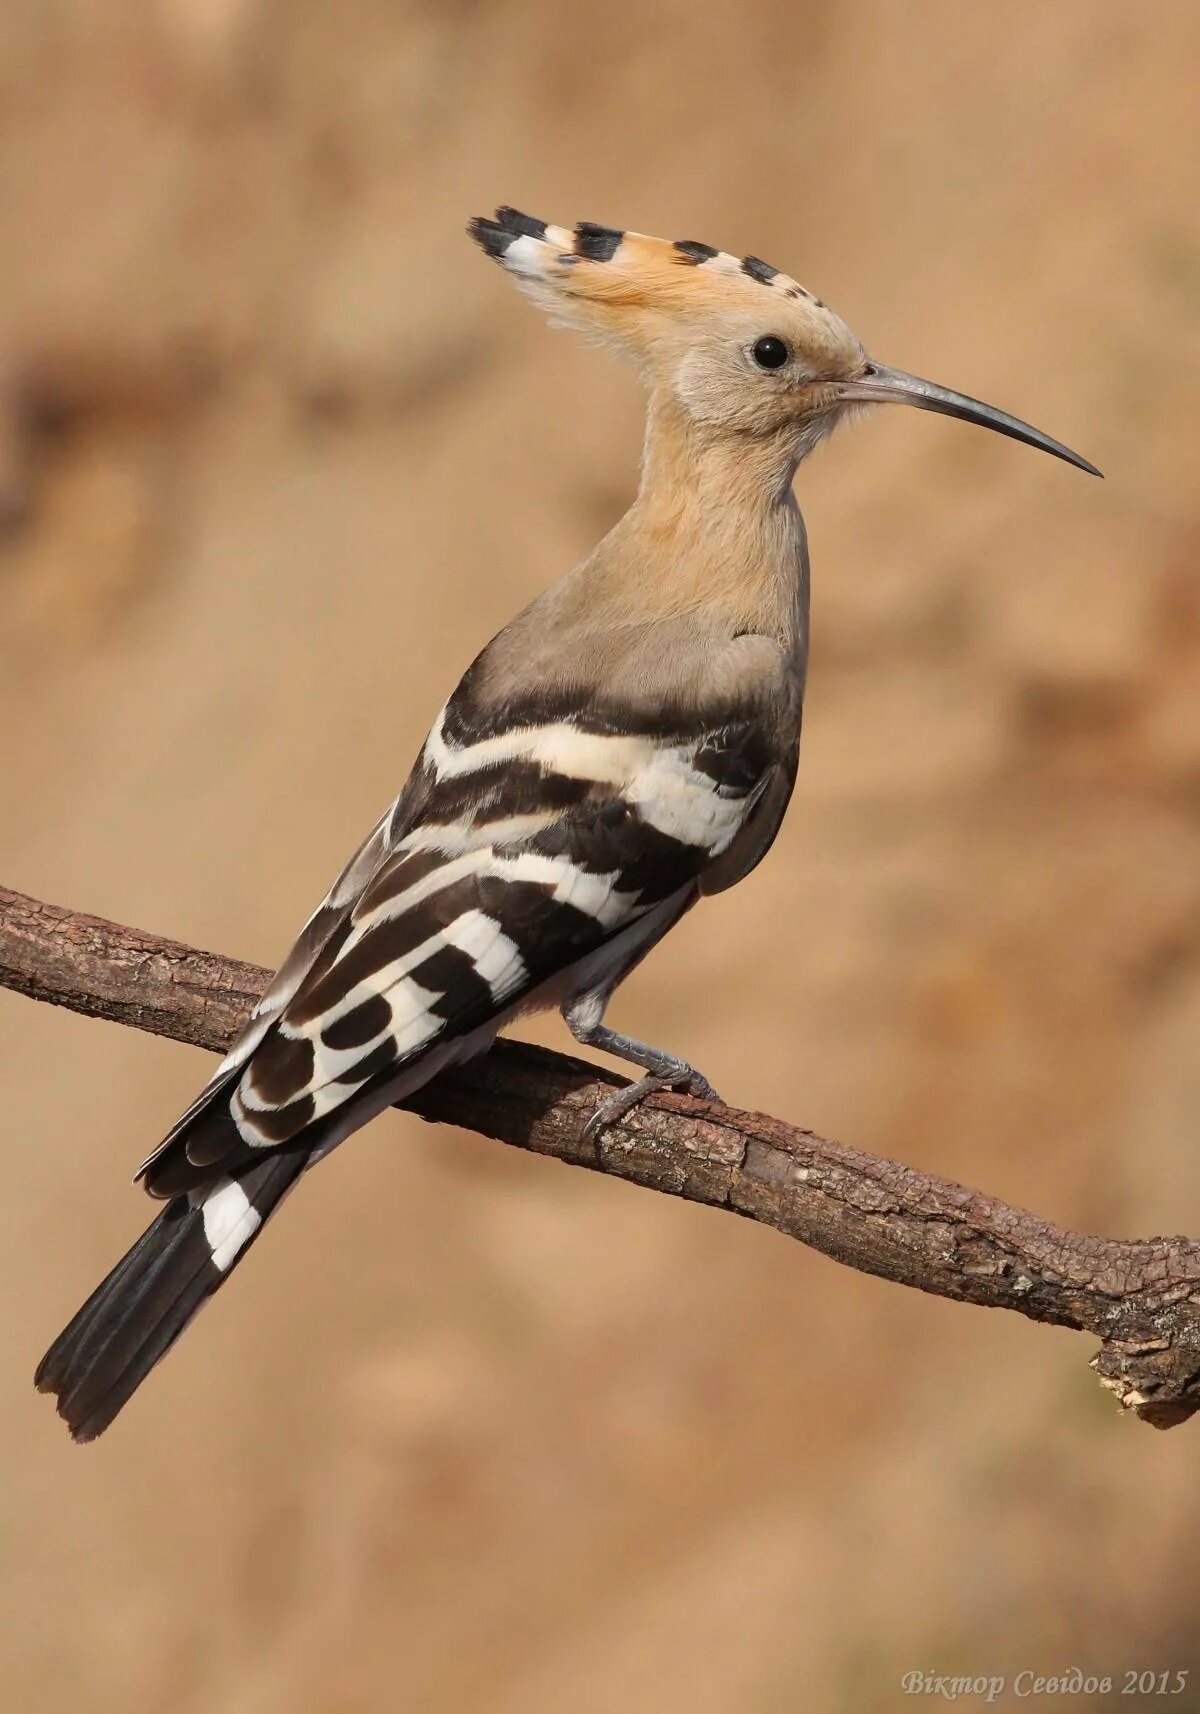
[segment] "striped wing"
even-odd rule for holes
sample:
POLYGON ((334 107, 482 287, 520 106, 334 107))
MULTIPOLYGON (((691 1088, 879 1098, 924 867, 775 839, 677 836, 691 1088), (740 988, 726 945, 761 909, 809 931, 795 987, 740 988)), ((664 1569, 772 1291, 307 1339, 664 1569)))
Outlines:
POLYGON ((773 773, 758 732, 747 720, 696 732, 643 735, 588 729, 577 717, 456 740, 447 735, 445 714, 431 734, 410 784, 312 922, 250 1028, 210 1087, 149 1164, 148 1189, 171 1196, 241 1165, 263 1149, 339 1135, 473 1045, 484 1046, 504 1018, 553 989, 555 999, 570 988, 572 973, 595 967, 596 955, 673 897, 694 896, 699 877, 734 843, 773 773))

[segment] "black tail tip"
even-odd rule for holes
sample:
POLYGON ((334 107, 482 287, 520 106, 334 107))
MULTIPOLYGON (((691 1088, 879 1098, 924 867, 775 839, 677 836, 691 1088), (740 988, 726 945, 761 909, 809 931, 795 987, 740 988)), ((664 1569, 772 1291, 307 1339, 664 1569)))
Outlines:
POLYGON ((91 1417, 76 1417, 70 1407, 67 1367, 63 1361, 56 1359, 56 1351, 53 1347, 38 1365, 34 1377, 34 1386, 39 1393, 54 1396, 57 1415, 63 1420, 73 1442, 77 1444, 89 1444, 103 1431, 104 1423, 97 1424, 91 1417))

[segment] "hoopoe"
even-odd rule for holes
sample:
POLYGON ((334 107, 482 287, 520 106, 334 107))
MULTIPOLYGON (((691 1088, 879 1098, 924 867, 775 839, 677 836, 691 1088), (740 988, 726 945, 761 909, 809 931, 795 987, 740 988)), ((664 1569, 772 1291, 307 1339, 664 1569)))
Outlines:
POLYGON ((357 1128, 449 1066, 482 1052, 515 1015, 556 1006, 578 1041, 624 1058, 644 1074, 600 1105, 589 1124, 608 1126, 654 1089, 673 1088, 715 1100, 709 1082, 685 1060, 609 1029, 603 1017, 616 986, 701 896, 721 892, 750 873, 774 842, 795 781, 808 637, 809 573, 804 525, 791 489, 797 465, 847 414, 868 403, 897 401, 982 424, 1099 475, 1067 447, 1001 411, 873 361, 844 322, 809 291, 761 260, 584 223, 567 230, 504 207, 468 232, 545 310, 633 358, 648 389, 648 415, 640 489, 629 511, 571 573, 531 603, 481 651, 438 716, 404 787, 318 906, 226 1059, 137 1175, 167 1206, 50 1347, 36 1374, 79 1442, 96 1437, 238 1263, 297 1179, 357 1128))

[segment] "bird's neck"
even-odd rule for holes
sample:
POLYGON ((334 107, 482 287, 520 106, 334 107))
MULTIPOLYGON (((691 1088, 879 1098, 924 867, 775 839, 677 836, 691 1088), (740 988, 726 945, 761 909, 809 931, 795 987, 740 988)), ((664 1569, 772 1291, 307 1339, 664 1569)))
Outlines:
POLYGON ((697 423, 668 394, 656 393, 650 399, 640 488, 636 500, 600 552, 621 586, 622 598, 648 617, 706 612, 734 629, 776 636, 787 647, 795 646, 806 623, 808 571, 804 526, 790 486, 796 463, 794 445, 783 439, 763 441, 714 432, 697 423))

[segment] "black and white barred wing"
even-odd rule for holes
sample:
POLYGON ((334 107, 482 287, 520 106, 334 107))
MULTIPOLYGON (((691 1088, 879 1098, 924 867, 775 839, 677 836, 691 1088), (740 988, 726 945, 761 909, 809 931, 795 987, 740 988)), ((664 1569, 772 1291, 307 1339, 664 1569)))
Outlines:
POLYGON ((447 1063, 483 1046, 507 1015, 541 999, 605 980, 605 949, 626 960, 641 922, 656 932, 690 903, 703 870, 731 846, 756 802, 763 781, 742 728, 669 739, 590 732, 567 722, 503 732, 457 748, 436 728, 424 751, 416 825, 401 826, 361 893, 312 958, 286 1004, 266 1025, 228 1089, 233 1128, 194 1122, 149 1176, 152 1190, 173 1195, 215 1168, 307 1135, 328 1145, 365 1116, 364 1109, 395 1100, 447 1063))
POLYGON ((309 1165, 382 1107, 488 1041, 505 1018, 526 1005, 604 989, 692 902, 702 877, 730 864, 777 770, 757 770, 753 736, 733 728, 667 740, 589 733, 567 724, 523 729, 460 748, 434 733, 417 774, 314 916, 229 1059, 144 1170, 149 1191, 170 1199, 152 1226, 82 1307, 47 1353, 36 1375, 79 1440, 100 1434, 203 1304, 242 1260, 263 1225, 309 1165))

